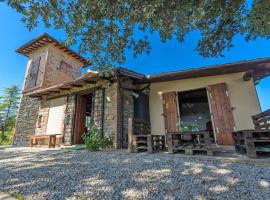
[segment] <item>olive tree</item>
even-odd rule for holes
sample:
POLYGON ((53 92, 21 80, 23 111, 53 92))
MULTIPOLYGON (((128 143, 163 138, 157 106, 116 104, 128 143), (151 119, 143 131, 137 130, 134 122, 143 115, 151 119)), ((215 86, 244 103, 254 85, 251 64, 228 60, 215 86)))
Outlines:
POLYGON ((76 43, 81 54, 87 53, 90 60, 94 67, 99 68, 105 68, 114 66, 125 63, 127 49, 132 52, 134 57, 144 53, 150 54, 151 50, 151 44, 149 41, 149 36, 154 33, 158 33, 162 42, 175 38, 181 43, 185 40, 185 36, 189 33, 195 31, 199 31, 200 35, 196 49, 203 57, 213 57, 222 56, 222 52, 233 47, 233 37, 240 34, 248 40, 254 40, 258 37, 269 38, 270 34, 270 2, 266 0, 154 0, 49 0, 8 0, 5 1, 10 6, 22 14, 22 21, 30 30, 38 26, 42 21, 46 26, 64 30, 66 34, 66 38, 63 42, 68 46, 76 43))

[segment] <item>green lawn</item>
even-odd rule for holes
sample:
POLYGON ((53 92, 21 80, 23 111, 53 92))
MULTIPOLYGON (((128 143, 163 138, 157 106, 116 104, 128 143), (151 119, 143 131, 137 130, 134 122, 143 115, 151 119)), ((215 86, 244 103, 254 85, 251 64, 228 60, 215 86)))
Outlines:
POLYGON ((6 136, 5 140, 2 140, 0 137, 0 145, 11 145, 13 140, 13 132, 15 131, 12 130, 10 131, 5 132, 5 136, 6 136))

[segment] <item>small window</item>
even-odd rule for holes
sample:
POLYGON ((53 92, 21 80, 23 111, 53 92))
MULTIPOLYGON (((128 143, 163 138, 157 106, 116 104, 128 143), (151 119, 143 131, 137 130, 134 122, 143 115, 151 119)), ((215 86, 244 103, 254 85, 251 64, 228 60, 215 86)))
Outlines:
POLYGON ((72 66, 64 61, 61 61, 60 64, 59 69, 62 71, 66 72, 70 72, 72 70, 72 66))
POLYGON ((39 69, 41 57, 36 58, 38 59, 32 60, 30 67, 29 77, 27 85, 27 89, 29 89, 35 87, 37 85, 37 81, 38 77, 39 69))
POLYGON ((38 118, 37 127, 40 128, 41 128, 42 124, 42 115, 39 115, 38 118))

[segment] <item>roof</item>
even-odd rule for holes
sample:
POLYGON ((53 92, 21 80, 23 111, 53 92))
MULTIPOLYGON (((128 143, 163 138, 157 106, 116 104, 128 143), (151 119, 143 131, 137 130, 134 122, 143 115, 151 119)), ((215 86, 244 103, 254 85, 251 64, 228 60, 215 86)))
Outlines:
POLYGON ((55 46, 62 50, 84 64, 83 68, 90 65, 90 62, 69 48, 60 43, 59 41, 48 34, 47 33, 43 33, 43 34, 36 38, 30 41, 17 49, 16 52, 28 57, 30 56, 28 55, 37 49, 49 43, 51 43, 55 46))
POLYGON ((232 73, 242 72, 246 72, 243 77, 244 80, 250 80, 251 76, 255 80, 259 80, 266 76, 270 75, 270 58, 265 58, 263 59, 259 59, 247 61, 241 61, 236 63, 232 63, 207 67, 193 69, 180 71, 170 72, 157 74, 146 76, 143 74, 124 68, 118 68, 98 73, 94 71, 89 70, 84 74, 77 79, 73 81, 54 86, 36 91, 25 93, 29 96, 37 97, 53 93, 58 93, 63 90, 69 90, 75 87, 81 87, 87 83, 95 83, 98 81, 105 79, 114 79, 115 76, 122 77, 127 77, 133 80, 137 83, 151 83, 168 81, 185 79, 202 77, 220 75, 232 73))
POLYGON ((83 87, 84 84, 94 84, 100 80, 102 80, 101 79, 98 74, 93 72, 94 71, 88 71, 77 79, 73 81, 68 82, 54 86, 39 90, 31 92, 26 92, 27 95, 33 97, 39 97, 43 95, 46 95, 54 93, 60 93, 60 91, 67 90, 78 87, 83 87))
POLYGON ((27 92, 25 93, 29 96, 35 97, 39 97, 43 95, 46 95, 54 93, 58 93, 61 91, 65 90, 69 90, 76 87, 81 87, 85 84, 90 83, 94 84, 98 81, 104 79, 108 79, 115 78, 115 75, 128 77, 134 80, 141 80, 145 78, 145 75, 123 68, 118 68, 116 69, 108 70, 104 72, 100 73, 94 72, 96 71, 89 70, 84 74, 80 76, 80 77, 73 81, 61 84, 43 89, 31 92, 27 92))
POLYGON ((146 76, 146 78, 138 82, 141 83, 151 83, 168 81, 186 79, 203 77, 210 76, 220 75, 232 73, 243 72, 249 72, 253 74, 253 79, 257 80, 261 79, 270 74, 270 58, 262 58, 258 59, 245 61, 241 61, 233 63, 229 63, 225 64, 212 66, 208 67, 195 68, 191 69, 172 72, 170 72, 155 74, 146 76))
POLYGON ((143 74, 124 68, 120 67, 116 69, 118 73, 118 76, 126 76, 133 79, 141 80, 146 78, 147 77, 143 74))

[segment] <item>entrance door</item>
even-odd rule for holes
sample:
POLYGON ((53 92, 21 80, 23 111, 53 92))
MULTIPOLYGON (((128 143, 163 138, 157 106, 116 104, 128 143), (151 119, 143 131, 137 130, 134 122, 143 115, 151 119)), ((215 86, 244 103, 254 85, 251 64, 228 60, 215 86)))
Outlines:
POLYGON ((85 130, 86 118, 86 108, 87 100, 85 96, 79 95, 77 97, 76 109, 75 118, 74 131, 74 135, 73 144, 81 144, 85 143, 83 141, 82 135, 83 136, 85 130))
POLYGON ((177 98, 177 93, 175 92, 169 92, 167 93, 163 93, 163 112, 165 127, 165 132, 167 133, 178 132, 178 129, 176 124, 178 123, 178 118, 177 105, 177 101, 176 96, 177 98))
POLYGON ((232 145, 233 143, 232 132, 235 128, 235 125, 232 113, 232 109, 230 104, 229 95, 227 88, 226 83, 219 83, 221 84, 216 84, 208 86, 208 90, 210 99, 211 112, 213 120, 214 126, 214 130, 217 144, 224 145, 232 145))

